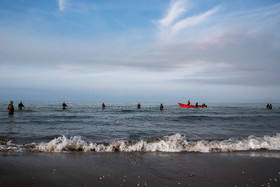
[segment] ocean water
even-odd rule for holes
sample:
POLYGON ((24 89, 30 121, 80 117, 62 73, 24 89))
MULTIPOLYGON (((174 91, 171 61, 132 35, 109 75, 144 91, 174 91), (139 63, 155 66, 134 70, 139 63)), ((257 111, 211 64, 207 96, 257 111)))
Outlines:
POLYGON ((214 103, 208 104, 208 108, 201 109, 193 108, 188 109, 179 107, 178 103, 164 104, 164 111, 159 110, 160 103, 141 103, 141 109, 137 109, 137 103, 105 103, 107 107, 103 110, 100 102, 67 102, 68 109, 62 111, 61 102, 42 102, 26 101, 22 103, 27 107, 21 111, 17 110, 17 106, 18 102, 14 102, 15 112, 13 116, 9 116, 7 109, 9 102, 0 101, 0 151, 13 151, 20 152, 24 151, 39 152, 69 152, 73 151, 90 152, 112 152, 116 151, 131 152, 135 151, 144 152, 160 151, 165 152, 219 152, 261 150, 280 150, 280 104, 273 104, 274 108, 271 111, 265 108, 266 104, 216 104, 214 103))

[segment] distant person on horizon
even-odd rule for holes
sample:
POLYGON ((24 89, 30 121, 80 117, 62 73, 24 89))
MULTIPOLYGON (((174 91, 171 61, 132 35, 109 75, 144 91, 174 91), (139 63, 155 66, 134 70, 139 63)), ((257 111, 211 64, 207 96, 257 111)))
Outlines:
POLYGON ((68 107, 65 102, 65 100, 62 105, 62 109, 64 110, 68 107))
POLYGON ((187 105, 190 105, 190 100, 188 100, 187 105))
POLYGON ((160 110, 163 111, 163 107, 164 108, 162 103, 160 106, 160 110))
POLYGON ((102 109, 106 109, 104 108, 106 107, 103 101, 102 105, 102 109))
POLYGON ((139 101, 137 107, 139 110, 141 107, 141 105, 139 101))
POLYGON ((22 100, 18 105, 18 109, 21 110, 24 108, 25 108, 25 107, 22 102, 22 100))
POLYGON ((14 113, 13 101, 10 101, 10 104, 8 106, 9 115, 13 115, 14 113))

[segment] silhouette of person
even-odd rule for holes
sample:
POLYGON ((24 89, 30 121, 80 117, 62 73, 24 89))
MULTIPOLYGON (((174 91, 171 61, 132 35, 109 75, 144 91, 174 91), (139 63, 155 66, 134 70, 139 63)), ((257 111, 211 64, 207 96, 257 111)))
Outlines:
POLYGON ((62 105, 63 110, 64 110, 68 107, 65 102, 65 100, 62 105))
POLYGON ((21 110, 24 108, 25 108, 25 107, 22 102, 22 100, 18 105, 18 109, 21 110))
POLYGON ((164 108, 162 103, 160 106, 160 110, 163 111, 163 107, 164 108))
POLYGON ((13 101, 10 101, 10 104, 8 106, 9 115, 13 115, 14 114, 14 110, 13 101))

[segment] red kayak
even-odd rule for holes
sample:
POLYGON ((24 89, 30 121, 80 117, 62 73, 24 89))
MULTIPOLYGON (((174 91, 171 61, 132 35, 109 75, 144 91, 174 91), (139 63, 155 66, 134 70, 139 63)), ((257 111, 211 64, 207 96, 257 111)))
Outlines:
MULTIPOLYGON (((190 105, 179 103, 177 103, 181 106, 179 107, 186 108, 196 108, 196 105, 190 105)), ((198 108, 204 108, 207 106, 203 105, 198 105, 198 108)))

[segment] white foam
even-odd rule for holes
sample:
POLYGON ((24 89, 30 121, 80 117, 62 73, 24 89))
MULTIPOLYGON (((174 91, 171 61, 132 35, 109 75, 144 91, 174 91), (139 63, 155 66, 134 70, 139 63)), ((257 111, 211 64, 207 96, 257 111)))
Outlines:
POLYGON ((259 137, 251 136, 244 138, 231 139, 220 141, 216 140, 212 141, 207 141, 203 140, 197 141, 189 141, 183 136, 178 133, 171 136, 164 137, 153 141, 148 141, 142 140, 133 142, 129 141, 121 140, 109 143, 86 142, 79 136, 70 137, 69 139, 64 136, 59 137, 47 143, 41 143, 36 145, 33 149, 34 151, 51 152, 76 151, 82 151, 87 152, 91 151, 102 152, 113 152, 117 151, 124 152, 157 152, 155 151, 164 152, 201 152, 205 153, 212 152, 227 152, 240 151, 259 150, 263 149, 268 150, 280 150, 280 134, 276 134, 275 136, 269 136, 259 137))
POLYGON ((85 141, 84 142, 80 136, 75 136, 68 139, 64 136, 62 136, 52 140, 48 143, 42 143, 38 144, 35 148, 35 150, 45 152, 55 152, 70 151, 74 151, 83 150, 87 144, 85 141))

